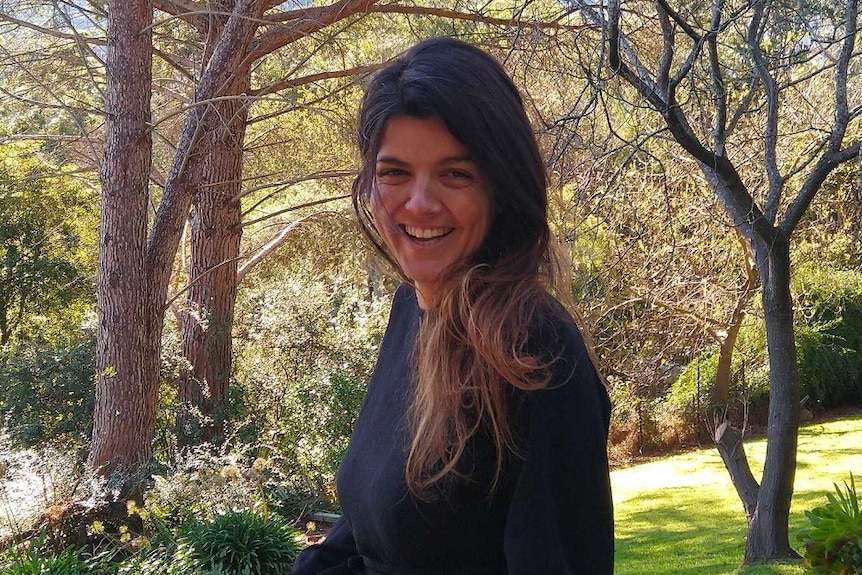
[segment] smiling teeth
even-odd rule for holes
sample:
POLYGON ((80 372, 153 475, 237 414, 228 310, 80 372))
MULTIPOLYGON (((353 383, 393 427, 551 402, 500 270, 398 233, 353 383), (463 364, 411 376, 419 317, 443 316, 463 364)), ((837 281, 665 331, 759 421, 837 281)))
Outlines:
POLYGON ((431 239, 445 235, 453 228, 434 228, 424 229, 405 226, 405 232, 409 235, 421 239, 431 239))

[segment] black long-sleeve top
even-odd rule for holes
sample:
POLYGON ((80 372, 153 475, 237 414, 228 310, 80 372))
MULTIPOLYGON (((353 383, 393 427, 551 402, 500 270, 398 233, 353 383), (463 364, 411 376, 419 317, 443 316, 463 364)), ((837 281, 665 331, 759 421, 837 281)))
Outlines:
POLYGON ((468 472, 471 480, 456 480, 445 487, 445 497, 419 502, 408 493, 404 478, 410 437, 406 418, 416 374, 411 359, 421 315, 413 288, 402 286, 396 293, 377 364, 336 481, 343 514, 322 544, 309 547, 299 557, 291 575, 362 573, 368 575, 607 575, 613 573, 613 518, 606 449, 610 404, 573 319, 553 300, 531 336, 528 347, 540 355, 547 349, 555 358, 551 383, 542 390, 513 393, 514 428, 519 452, 508 457, 499 486, 488 495, 496 457, 491 437, 479 434, 470 439, 467 452, 459 462, 459 470, 468 472))

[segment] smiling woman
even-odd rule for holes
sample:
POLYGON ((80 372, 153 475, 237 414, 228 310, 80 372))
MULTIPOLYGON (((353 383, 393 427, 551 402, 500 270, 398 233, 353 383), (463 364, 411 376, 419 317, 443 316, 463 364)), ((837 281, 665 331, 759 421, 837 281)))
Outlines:
POLYGON ((419 43, 374 78, 362 103, 359 138, 363 167, 353 187, 353 205, 364 233, 406 283, 397 290, 375 370, 336 481, 343 515, 322 544, 311 547, 300 556, 293 574, 436 575, 606 575, 613 572, 613 523, 606 448, 610 405, 574 320, 544 287, 551 282, 545 169, 518 91, 500 65, 484 51, 452 39, 433 39, 419 43))
POLYGON ((372 211, 376 227, 401 270, 414 283, 421 308, 431 307, 438 296, 436 286, 444 271, 460 261, 467 259, 478 250, 489 229, 491 217, 490 195, 484 178, 465 147, 453 136, 439 118, 420 118, 401 116, 389 120, 377 156, 373 192, 372 211))

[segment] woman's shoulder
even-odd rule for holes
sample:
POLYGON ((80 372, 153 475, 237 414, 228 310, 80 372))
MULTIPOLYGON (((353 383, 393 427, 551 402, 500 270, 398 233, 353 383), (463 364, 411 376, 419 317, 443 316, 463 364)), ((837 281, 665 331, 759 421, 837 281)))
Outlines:
POLYGON ((533 318, 530 327, 530 347, 538 346, 537 350, 546 350, 556 348, 585 348, 584 338, 582 334, 582 329, 572 314, 557 299, 547 292, 543 292, 538 298, 533 318))
POLYGON ((392 300, 390 315, 390 320, 401 318, 412 318, 420 314, 420 310, 417 299, 415 289, 410 284, 402 283, 397 287, 392 300))

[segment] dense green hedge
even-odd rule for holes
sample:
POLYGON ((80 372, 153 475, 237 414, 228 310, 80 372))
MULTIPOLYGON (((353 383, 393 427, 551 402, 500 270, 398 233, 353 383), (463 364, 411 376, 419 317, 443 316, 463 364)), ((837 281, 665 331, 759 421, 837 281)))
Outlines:
MULTIPOLYGON (((794 284, 797 357, 800 376, 800 394, 808 409, 819 410, 862 404, 862 273, 851 270, 824 270, 801 267, 796 273, 794 284)), ((731 404, 747 405, 749 415, 757 419, 764 419, 769 395, 769 376, 762 311, 756 301, 741 331, 733 360, 731 392, 731 404)), ((668 395, 668 401, 688 417, 697 417, 696 411, 702 411, 708 404, 711 385, 716 373, 718 356, 716 351, 709 351, 700 355, 685 368, 673 384, 668 395)))

